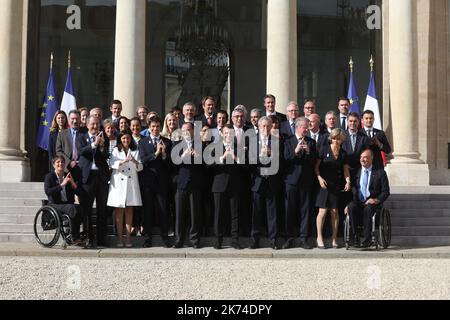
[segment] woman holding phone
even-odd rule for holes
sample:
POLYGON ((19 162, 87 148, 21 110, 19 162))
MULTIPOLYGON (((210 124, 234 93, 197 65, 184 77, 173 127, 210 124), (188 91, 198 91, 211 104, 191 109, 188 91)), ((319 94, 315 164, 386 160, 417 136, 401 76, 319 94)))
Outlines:
POLYGON ((124 130, 118 136, 117 141, 117 145, 114 149, 110 161, 110 166, 113 170, 110 182, 110 186, 107 205, 113 207, 115 211, 116 223, 118 235, 118 242, 117 247, 123 247, 122 238, 124 217, 125 215, 126 233, 126 247, 132 247, 131 240, 131 231, 133 224, 133 207, 142 206, 142 202, 138 177, 138 174, 143 168, 140 158, 138 149, 130 130, 124 130))

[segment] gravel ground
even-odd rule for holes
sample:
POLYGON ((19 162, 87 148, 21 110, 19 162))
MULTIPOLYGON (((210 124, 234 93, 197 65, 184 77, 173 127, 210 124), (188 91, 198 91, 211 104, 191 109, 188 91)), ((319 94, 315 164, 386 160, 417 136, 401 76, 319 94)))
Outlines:
POLYGON ((450 260, 430 259, 416 259, 412 260, 398 259, 364 259, 360 260, 342 259, 156 259, 58 258, 33 257, 0 257, 0 299, 173 299, 189 300, 193 299, 234 300, 245 299, 266 300, 341 299, 450 299, 450 260))

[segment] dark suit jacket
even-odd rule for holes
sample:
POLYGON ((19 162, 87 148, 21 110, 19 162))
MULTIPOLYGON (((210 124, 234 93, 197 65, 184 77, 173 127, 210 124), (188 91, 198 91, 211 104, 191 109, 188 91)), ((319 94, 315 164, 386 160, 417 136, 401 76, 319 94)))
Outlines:
MULTIPOLYGON (((286 115, 278 112, 276 112, 276 116, 278 117, 280 124, 283 122, 287 121, 287 119, 286 115)), ((264 115, 264 111, 263 113, 263 117, 265 115, 267 114, 267 111, 264 115)))
MULTIPOLYGON (((373 138, 369 138, 369 147, 374 153, 373 166, 377 169, 384 169, 384 165, 381 153, 382 151, 386 153, 386 154, 390 154, 392 151, 390 144, 383 130, 373 129, 373 138), (373 141, 375 138, 381 142, 382 146, 381 150, 373 141)), ((367 136, 367 133, 365 129, 361 129, 362 133, 367 136)))
POLYGON ((88 133, 80 134, 80 138, 77 142, 77 146, 79 157, 79 166, 82 172, 82 181, 85 185, 90 175, 92 164, 95 158, 95 163, 99 170, 99 174, 103 182, 108 182, 110 177, 109 172, 109 167, 107 161, 109 154, 109 140, 105 136, 105 143, 102 149, 99 145, 96 149, 92 148, 88 133))
POLYGON ((342 147, 346 151, 348 158, 348 162, 349 166, 353 169, 358 169, 361 167, 360 160, 360 156, 363 151, 367 149, 369 145, 369 141, 368 137, 359 131, 357 134, 356 139, 355 150, 353 151, 351 139, 350 135, 347 130, 346 135, 346 139, 342 147))
MULTIPOLYGON (((288 119, 280 124, 280 134, 287 138, 292 136, 293 135, 291 129, 290 121, 288 119)), ((294 135, 295 133, 295 128, 294 130, 294 135)))
POLYGON ((299 157, 294 153, 298 143, 297 137, 295 135, 286 140, 284 149, 285 169, 285 176, 284 183, 295 186, 300 186, 306 188, 310 188, 313 184, 315 178, 314 175, 314 168, 317 157, 317 153, 316 142, 312 139, 305 136, 305 140, 310 149, 309 155, 303 150, 299 157))
MULTIPOLYGON (((226 159, 224 163, 225 164, 217 163, 211 166, 212 170, 213 179, 212 181, 211 192, 216 193, 222 193, 231 190, 240 191, 242 186, 241 180, 240 169, 239 165, 235 162, 232 164, 226 164, 226 159)), ((222 148, 222 152, 225 153, 225 148, 221 139, 214 146, 218 148, 222 148)), ((235 147, 234 152, 235 156, 238 154, 235 147)))
POLYGON ((79 195, 81 188, 73 189, 69 182, 66 186, 66 190, 67 202, 63 202, 61 199, 61 194, 62 188, 59 183, 56 173, 53 171, 46 175, 44 185, 44 189, 47 196, 50 204, 73 204, 75 200, 74 196, 75 194, 79 195))
MULTIPOLYGON (((202 113, 202 114, 195 117, 195 121, 200 121, 202 122, 202 126, 208 125, 208 122, 206 117, 204 113, 202 113)), ((210 127, 211 128, 215 128, 217 127, 216 116, 218 115, 214 114, 212 116, 212 123, 210 127)))
MULTIPOLYGON (((201 189, 203 181, 203 164, 195 164, 194 157, 191 157, 191 163, 189 164, 182 163, 179 165, 175 165, 177 171, 177 175, 176 180, 178 190, 186 190, 201 189)), ((173 148, 182 144, 183 146, 182 150, 179 151, 179 156, 183 155, 183 151, 187 149, 187 143, 183 140, 178 142, 174 143, 173 148)), ((196 145, 193 145, 194 150, 196 145)))
POLYGON ((328 140, 330 134, 326 128, 324 131, 319 134, 319 138, 317 144, 317 149, 318 151, 330 144, 328 140))
POLYGON ((156 151, 150 138, 150 137, 143 138, 139 142, 139 154, 144 167, 141 177, 142 179, 141 183, 144 185, 162 193, 167 192, 171 177, 171 159, 172 141, 161 136, 162 141, 166 146, 166 158, 163 159, 162 155, 155 156, 156 151))
MULTIPOLYGON (((251 155, 253 159, 257 159, 257 164, 251 166, 252 177, 251 191, 256 193, 263 194, 267 192, 271 192, 276 195, 281 189, 280 175, 276 174, 268 176, 261 174, 261 169, 270 167, 271 163, 266 164, 262 163, 260 155, 260 134, 255 138, 250 140, 250 144, 256 144, 256 148, 250 149, 256 151, 256 154, 251 155)), ((278 172, 279 172, 281 165, 281 159, 280 148, 276 151, 272 140, 272 136, 269 137, 268 146, 272 152, 272 157, 278 157, 278 162, 280 166, 278 172)), ((282 143, 279 140, 278 143, 282 143)))
MULTIPOLYGON (((380 204, 384 203, 390 194, 390 190, 389 183, 386 172, 382 169, 377 169, 373 168, 371 177, 369 183, 369 189, 370 195, 369 199, 378 199, 380 202, 380 204)), ((360 184, 360 180, 361 176, 362 168, 358 170, 358 171, 354 179, 352 191, 353 191, 353 200, 357 203, 361 203, 359 198, 360 184)))

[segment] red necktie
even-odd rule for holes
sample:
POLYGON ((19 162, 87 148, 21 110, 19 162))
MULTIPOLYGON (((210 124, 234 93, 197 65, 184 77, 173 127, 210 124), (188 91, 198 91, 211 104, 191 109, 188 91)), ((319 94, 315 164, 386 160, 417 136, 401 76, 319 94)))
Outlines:
POLYGON ((212 118, 210 115, 207 120, 208 126, 210 126, 211 128, 212 122, 212 118))

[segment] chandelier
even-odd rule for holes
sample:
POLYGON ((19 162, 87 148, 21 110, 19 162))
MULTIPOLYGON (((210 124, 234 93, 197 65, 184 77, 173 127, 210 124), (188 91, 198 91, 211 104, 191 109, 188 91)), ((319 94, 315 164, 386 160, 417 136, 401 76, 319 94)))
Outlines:
POLYGON ((228 55, 230 46, 229 37, 227 30, 217 19, 217 0, 180 0, 180 27, 177 33, 176 54, 184 62, 190 63, 192 65, 201 65, 224 66, 228 65, 228 55))

